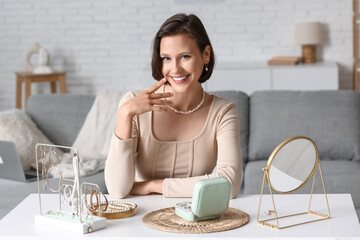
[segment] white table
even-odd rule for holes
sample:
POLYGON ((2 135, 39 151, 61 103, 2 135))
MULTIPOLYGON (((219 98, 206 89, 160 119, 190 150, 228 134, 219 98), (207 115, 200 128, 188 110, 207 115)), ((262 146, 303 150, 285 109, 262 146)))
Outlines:
MULTIPOLYGON (((240 228, 223 232, 204 234, 182 234, 163 232, 148 227, 142 224, 142 219, 148 212, 159 209, 173 206, 179 202, 185 201, 190 199, 168 199, 160 195, 142 196, 132 196, 126 199, 138 204, 138 214, 131 218, 116 220, 108 220, 107 228, 88 234, 83 235, 84 238, 117 239, 199 239, 203 238, 218 239, 261 238, 305 238, 303 237, 334 239, 337 237, 343 237, 360 238, 360 227, 359 223, 350 194, 329 194, 328 198, 331 214, 331 218, 327 220, 302 225, 285 229, 278 230, 263 226, 257 223, 257 215, 259 200, 259 195, 240 196, 230 201, 230 207, 241 209, 250 215, 250 222, 246 225, 240 228)), ((49 236, 65 239, 78 239, 82 237, 81 235, 46 227, 40 226, 34 224, 34 215, 39 213, 38 198, 38 194, 31 194, 22 202, 0 221, 0 239, 7 239, 16 237, 19 239, 29 238, 38 239, 49 239, 49 236)), ((275 198, 278 214, 283 214, 293 213, 287 210, 295 210, 299 212, 307 209, 308 204, 309 195, 292 194, 294 195, 276 195, 275 198)), ((44 212, 47 208, 56 207, 58 195, 51 194, 47 194, 42 196, 44 212)), ((324 201, 324 195, 314 195, 312 209, 321 212, 326 212, 326 206, 324 201)), ((272 205, 268 194, 263 196, 264 210, 272 205)))

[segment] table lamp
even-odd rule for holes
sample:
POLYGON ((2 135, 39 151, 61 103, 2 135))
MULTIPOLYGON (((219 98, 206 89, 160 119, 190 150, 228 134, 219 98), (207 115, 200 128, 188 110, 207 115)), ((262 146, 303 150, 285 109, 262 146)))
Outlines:
POLYGON ((298 22, 300 23, 296 23, 295 32, 295 39, 296 45, 301 45, 302 47, 302 62, 305 63, 315 63, 316 61, 316 45, 321 44, 323 41, 323 37, 322 26, 320 22, 298 22))

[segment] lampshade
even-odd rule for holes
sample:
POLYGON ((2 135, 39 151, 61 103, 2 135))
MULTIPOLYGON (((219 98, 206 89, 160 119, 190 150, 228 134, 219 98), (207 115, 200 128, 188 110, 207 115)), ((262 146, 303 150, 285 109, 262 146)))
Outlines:
POLYGON ((320 22, 298 22, 300 23, 296 23, 295 30, 295 41, 296 45, 312 45, 321 44, 323 41, 323 37, 322 26, 320 22))

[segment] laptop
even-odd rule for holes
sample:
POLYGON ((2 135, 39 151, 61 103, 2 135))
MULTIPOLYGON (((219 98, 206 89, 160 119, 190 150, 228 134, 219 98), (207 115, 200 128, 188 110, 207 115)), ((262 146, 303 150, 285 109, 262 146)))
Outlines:
POLYGON ((37 179, 37 174, 35 170, 24 171, 22 165, 21 160, 14 142, 6 141, 0 141, 0 178, 2 178, 19 181, 23 182, 36 181, 37 179))

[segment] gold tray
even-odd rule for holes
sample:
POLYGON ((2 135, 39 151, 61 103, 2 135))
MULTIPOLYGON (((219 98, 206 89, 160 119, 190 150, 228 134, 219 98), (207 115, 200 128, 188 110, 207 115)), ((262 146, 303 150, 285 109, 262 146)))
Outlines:
MULTIPOLYGON (((125 211, 120 211, 112 210, 111 205, 111 201, 109 201, 109 205, 107 209, 106 210, 101 212, 100 216, 103 217, 105 217, 107 219, 119 219, 131 217, 137 214, 137 205, 133 203, 132 204, 136 207, 132 207, 130 204, 126 204, 126 202, 121 203, 124 204, 128 205, 133 208, 125 211)), ((91 214, 97 216, 99 216, 99 211, 97 210, 93 211, 90 211, 91 214)), ((105 203, 101 203, 100 207, 102 207, 106 205, 105 203)), ((115 205, 116 207, 116 203, 112 203, 115 205)))

